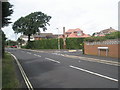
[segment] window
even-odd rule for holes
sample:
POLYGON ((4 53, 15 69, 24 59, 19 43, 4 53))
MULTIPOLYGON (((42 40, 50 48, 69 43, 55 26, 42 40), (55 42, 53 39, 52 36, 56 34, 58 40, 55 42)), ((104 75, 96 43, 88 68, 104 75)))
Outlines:
POLYGON ((80 31, 78 31, 77 34, 79 36, 81 36, 82 35, 80 31))

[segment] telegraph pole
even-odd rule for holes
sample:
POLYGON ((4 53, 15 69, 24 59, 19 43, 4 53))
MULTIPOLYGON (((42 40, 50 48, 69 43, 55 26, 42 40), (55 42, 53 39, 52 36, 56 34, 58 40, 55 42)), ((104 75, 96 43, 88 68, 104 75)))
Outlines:
POLYGON ((65 27, 63 27, 63 48, 66 49, 66 40, 65 31, 65 27))
POLYGON ((60 42, 59 33, 59 29, 57 27, 58 33, 58 49, 60 52, 60 42))

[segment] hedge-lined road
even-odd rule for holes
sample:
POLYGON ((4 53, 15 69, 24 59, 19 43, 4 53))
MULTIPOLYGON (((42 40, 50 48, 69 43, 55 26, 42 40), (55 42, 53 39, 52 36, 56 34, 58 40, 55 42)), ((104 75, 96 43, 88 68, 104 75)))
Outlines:
POLYGON ((14 55, 16 56, 24 70, 31 84, 34 88, 117 88, 118 86, 118 66, 106 64, 96 62, 92 62, 84 60, 70 58, 68 57, 64 57, 64 55, 61 55, 50 52, 46 53, 42 52, 37 52, 26 50, 16 49, 12 49, 5 49, 10 52, 14 55))

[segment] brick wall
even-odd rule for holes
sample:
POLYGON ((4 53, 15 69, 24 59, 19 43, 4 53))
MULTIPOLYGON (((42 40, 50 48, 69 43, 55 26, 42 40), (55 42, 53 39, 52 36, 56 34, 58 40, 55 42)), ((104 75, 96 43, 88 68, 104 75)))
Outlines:
MULTIPOLYGON (((84 45, 84 53, 90 55, 99 55, 98 47, 108 47, 109 48, 108 51, 108 57, 111 57, 120 58, 119 52, 117 51, 120 51, 120 42, 116 39, 114 40, 109 40, 101 42, 85 42, 84 45)), ((100 50, 100 56, 106 56, 106 50, 100 50)))

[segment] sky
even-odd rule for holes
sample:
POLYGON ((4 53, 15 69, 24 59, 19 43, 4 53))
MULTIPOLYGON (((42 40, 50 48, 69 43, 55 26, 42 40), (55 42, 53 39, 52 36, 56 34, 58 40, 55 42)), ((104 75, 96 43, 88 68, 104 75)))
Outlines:
MULTIPOLYGON (((23 17, 33 12, 40 11, 52 17, 49 23, 50 23, 50 26, 47 26, 47 31, 44 33, 62 34, 63 32, 63 27, 65 27, 65 30, 72 29, 80 28, 86 34, 90 34, 91 36, 94 32, 98 32, 102 30, 107 29, 111 27, 117 30, 118 30, 118 3, 120 0, 8 0, 13 6, 14 13, 13 13, 11 17, 10 15, 12 23, 7 27, 3 28, 3 30, 5 33, 7 38, 12 40, 16 40, 20 35, 21 34, 15 34, 13 30, 12 31, 12 26, 15 21, 21 17, 23 17)), ((42 30, 41 28, 41 32, 43 32, 42 30)))

